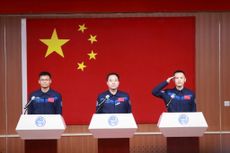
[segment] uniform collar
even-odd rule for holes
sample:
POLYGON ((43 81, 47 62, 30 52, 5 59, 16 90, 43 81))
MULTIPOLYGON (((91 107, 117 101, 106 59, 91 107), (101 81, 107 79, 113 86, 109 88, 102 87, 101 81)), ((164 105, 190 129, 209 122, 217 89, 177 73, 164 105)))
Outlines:
POLYGON ((110 96, 116 96, 119 92, 119 90, 117 90, 116 94, 112 94, 108 89, 107 92, 110 96))
POLYGON ((184 86, 182 90, 178 90, 175 86, 174 90, 179 93, 183 93, 185 89, 185 88, 184 86))
POLYGON ((51 95, 51 87, 47 92, 43 92, 40 88, 40 95, 47 94, 47 95, 51 95))

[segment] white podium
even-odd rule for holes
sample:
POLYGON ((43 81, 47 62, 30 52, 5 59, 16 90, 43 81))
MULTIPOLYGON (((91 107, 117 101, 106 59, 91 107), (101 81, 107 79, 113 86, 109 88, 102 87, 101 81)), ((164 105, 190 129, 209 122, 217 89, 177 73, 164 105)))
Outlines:
POLYGON ((137 129, 137 126, 134 118, 132 114, 133 113, 118 113, 116 114, 95 114, 93 115, 89 126, 89 130, 93 135, 96 138, 128 138, 132 137, 134 133, 137 129))
POLYGON ((123 153, 128 153, 129 151, 129 138, 131 138, 137 129, 137 125, 133 116, 132 113, 120 113, 114 114, 110 113, 112 114, 93 114, 88 130, 92 133, 95 138, 99 138, 98 141, 98 153, 118 153, 116 152, 123 153))
POLYGON ((162 113, 158 122, 158 125, 157 125, 162 133, 165 137, 198 137, 202 136, 207 129, 208 127, 207 123, 204 117, 202 112, 194 112, 190 113, 184 112, 186 113, 162 113))
POLYGON ((66 127, 64 120, 61 115, 46 115, 41 114, 37 115, 21 115, 21 116, 17 125, 16 130, 22 139, 59 139, 64 131, 66 127))
POLYGON ((31 115, 21 115, 16 128, 17 133, 19 134, 22 139, 25 139, 25 153, 49 153, 47 152, 57 153, 57 139, 60 139, 61 135, 64 131, 66 127, 65 121, 64 120, 61 115, 56 115, 35 114, 31 115))
POLYGON ((167 113, 162 113, 160 117, 157 125, 164 136, 167 137, 167 152, 170 153, 185 153, 183 152, 190 153, 199 153, 199 137, 201 137, 207 129, 208 127, 207 123, 204 117, 202 112, 176 112, 171 112, 167 113))

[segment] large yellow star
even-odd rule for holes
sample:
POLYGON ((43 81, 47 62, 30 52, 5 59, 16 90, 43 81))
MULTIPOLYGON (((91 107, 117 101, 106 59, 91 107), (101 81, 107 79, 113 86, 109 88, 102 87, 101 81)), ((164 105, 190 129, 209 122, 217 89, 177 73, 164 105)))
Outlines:
POLYGON ((85 66, 84 62, 80 62, 82 63, 76 63, 78 64, 78 68, 76 68, 82 71, 84 71, 84 68, 86 68, 86 64, 85 66))
POLYGON ((61 46, 68 42, 70 40, 68 39, 59 39, 57 33, 55 28, 52 34, 51 39, 41 39, 39 40, 48 46, 48 49, 47 49, 45 57, 46 57, 52 53, 55 52, 61 56, 64 57, 64 56, 61 46))
POLYGON ((90 53, 88 53, 89 59, 89 60, 94 59, 96 59, 97 52, 96 54, 92 49, 90 53))
POLYGON ((79 27, 78 31, 82 31, 80 32, 84 33, 84 31, 88 28, 84 25, 86 24, 81 24, 83 25, 78 25, 79 27))
POLYGON ((90 35, 90 38, 88 39, 91 43, 92 44, 95 42, 97 42, 96 36, 97 37, 96 35, 92 36, 94 35, 90 35))

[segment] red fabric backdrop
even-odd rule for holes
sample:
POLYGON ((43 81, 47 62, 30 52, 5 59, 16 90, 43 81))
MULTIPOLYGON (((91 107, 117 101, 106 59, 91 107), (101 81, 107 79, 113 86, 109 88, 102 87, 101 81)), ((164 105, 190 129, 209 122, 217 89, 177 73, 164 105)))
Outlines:
MULTIPOLYGON (((107 89, 105 77, 108 72, 116 72, 120 74, 120 89, 129 93, 132 104, 132 111, 138 123, 156 123, 160 115, 165 109, 163 102, 159 99, 151 95, 152 88, 172 75, 173 71, 177 69, 181 69, 185 71, 187 75, 187 87, 195 89, 195 17, 153 17, 149 18, 109 18, 79 19, 27 19, 27 59, 28 93, 39 88, 37 81, 39 71, 50 71, 53 77, 53 81, 52 88, 60 92, 63 97, 63 115, 67 124, 88 124, 95 109, 97 95, 107 89), (57 35, 56 39, 69 39, 58 49, 63 52, 64 58, 56 52, 51 53, 45 57, 47 50, 51 45, 44 44, 44 39, 48 42, 54 32, 55 28, 57 35), (88 54, 92 50, 97 54, 94 59, 89 60, 88 54), (86 66, 83 71, 78 68, 78 64, 83 62, 86 66), (84 25, 88 28, 83 32, 79 31, 79 25, 84 25), (92 43, 89 41, 90 35, 94 36, 96 41, 92 43)), ((54 42, 52 46, 58 46, 54 42)))

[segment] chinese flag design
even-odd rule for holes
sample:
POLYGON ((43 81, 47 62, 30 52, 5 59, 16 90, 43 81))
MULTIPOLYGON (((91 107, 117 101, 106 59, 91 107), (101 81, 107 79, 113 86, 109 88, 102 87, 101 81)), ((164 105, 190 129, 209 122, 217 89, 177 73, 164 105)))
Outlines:
POLYGON ((96 99, 99 93, 107 90, 106 79, 106 74, 110 72, 116 72, 120 74, 120 85, 119 89, 128 93, 131 99, 132 109, 135 118, 138 123, 156 123, 160 115, 165 109, 163 101, 151 95, 152 89, 159 83, 167 79, 177 69, 185 70, 187 77, 186 87, 194 89, 195 75, 195 17, 147 17, 145 18, 101 18, 47 19, 27 19, 27 71, 28 93, 40 88, 37 82, 39 71, 49 71, 52 75, 52 83, 51 87, 62 94, 63 102, 63 115, 67 124, 89 124, 91 117, 95 111, 96 99))
POLYGON ((121 97, 119 98, 118 99, 119 102, 124 102, 125 100, 125 98, 121 97))
POLYGON ((48 102, 54 103, 54 98, 48 98, 48 102))
POLYGON ((191 99, 190 95, 185 95, 184 98, 186 100, 190 100, 191 99))

